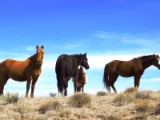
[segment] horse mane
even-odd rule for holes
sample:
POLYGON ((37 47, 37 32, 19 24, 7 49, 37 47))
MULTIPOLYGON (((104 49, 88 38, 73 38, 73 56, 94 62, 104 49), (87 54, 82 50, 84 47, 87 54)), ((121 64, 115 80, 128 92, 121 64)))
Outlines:
POLYGON ((70 56, 76 57, 76 58, 82 55, 83 54, 73 54, 70 56))
POLYGON ((142 56, 135 58, 133 59, 139 59, 143 61, 154 56, 155 55, 146 55, 142 56))

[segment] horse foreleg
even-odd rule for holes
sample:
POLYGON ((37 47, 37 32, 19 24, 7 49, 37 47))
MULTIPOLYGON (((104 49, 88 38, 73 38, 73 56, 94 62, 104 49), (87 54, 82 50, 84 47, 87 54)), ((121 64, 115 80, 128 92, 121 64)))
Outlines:
POLYGON ((34 93, 35 85, 37 81, 38 77, 37 77, 33 79, 32 82, 31 92, 30 97, 33 98, 34 98, 34 93))
POLYGON ((139 87, 141 75, 137 75, 135 76, 134 77, 134 88, 135 86, 138 90, 139 87))
POLYGON ((74 92, 76 93, 77 92, 77 88, 78 84, 77 83, 78 77, 78 73, 77 73, 74 78, 74 92))
POLYGON ((83 83, 81 90, 82 88, 82 92, 84 92, 84 85, 83 83))
POLYGON ((75 83, 74 84, 74 94, 77 90, 75 83))

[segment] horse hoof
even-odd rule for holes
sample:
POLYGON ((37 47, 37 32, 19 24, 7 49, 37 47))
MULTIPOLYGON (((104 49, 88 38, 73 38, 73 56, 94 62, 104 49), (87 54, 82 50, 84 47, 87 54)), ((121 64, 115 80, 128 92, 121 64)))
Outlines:
POLYGON ((33 98, 34 98, 34 95, 32 93, 30 97, 33 98))

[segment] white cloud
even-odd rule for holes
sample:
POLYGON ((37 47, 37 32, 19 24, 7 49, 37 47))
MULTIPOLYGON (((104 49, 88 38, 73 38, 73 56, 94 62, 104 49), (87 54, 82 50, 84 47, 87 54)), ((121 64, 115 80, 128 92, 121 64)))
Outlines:
POLYGON ((30 51, 35 51, 36 47, 34 46, 27 46, 27 50, 30 51))
POLYGON ((88 60, 89 64, 92 69, 100 69, 104 68, 105 64, 106 64, 112 61, 113 60, 121 60, 125 61, 130 60, 132 59, 140 56, 140 54, 130 54, 132 55, 126 54, 113 55, 109 54, 101 54, 99 55, 94 55, 88 56, 88 60))
MULTIPOLYGON (((149 48, 153 48, 153 49, 157 50, 157 48, 160 48, 160 45, 158 44, 157 43, 159 39, 159 32, 158 32, 151 37, 150 38, 151 34, 150 36, 149 34, 147 38, 147 32, 144 38, 143 36, 145 35, 140 36, 142 35, 134 35, 126 33, 119 33, 107 32, 103 31, 100 31, 96 32, 93 36, 98 39, 102 39, 104 43, 105 42, 107 42, 103 44, 109 44, 109 42, 119 42, 124 45, 131 45, 136 47, 134 48, 140 49, 140 47, 145 49, 149 48), (139 48, 137 47, 138 45, 139 47, 139 48), (154 45, 154 49, 153 47, 154 45)), ((97 41, 100 42, 100 40, 97 41)), ((121 50, 123 50, 122 48, 121 50)))
POLYGON ((150 78, 146 79, 142 79, 143 82, 148 82, 146 83, 153 82, 160 82, 160 78, 150 78))

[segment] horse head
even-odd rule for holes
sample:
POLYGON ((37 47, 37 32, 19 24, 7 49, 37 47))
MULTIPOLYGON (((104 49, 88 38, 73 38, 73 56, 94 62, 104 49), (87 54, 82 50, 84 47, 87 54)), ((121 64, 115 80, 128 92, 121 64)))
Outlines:
POLYGON ((88 58, 86 57, 86 53, 84 54, 80 54, 81 58, 81 64, 79 64, 85 68, 85 69, 89 69, 88 58))
POLYGON ((154 53, 153 57, 152 62, 153 65, 159 69, 160 69, 160 65, 159 62, 160 58, 159 55, 155 55, 154 53))
POLYGON ((36 56, 36 64, 38 65, 42 65, 43 59, 44 50, 44 46, 42 45, 43 46, 38 46, 37 44, 36 49, 37 47, 36 56))

